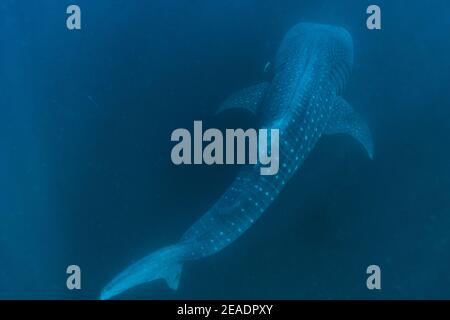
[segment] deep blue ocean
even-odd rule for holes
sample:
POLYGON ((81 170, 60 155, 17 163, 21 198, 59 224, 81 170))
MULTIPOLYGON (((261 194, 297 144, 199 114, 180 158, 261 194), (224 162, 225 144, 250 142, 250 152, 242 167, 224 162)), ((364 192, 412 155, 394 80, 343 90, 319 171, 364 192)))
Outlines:
POLYGON ((344 26, 354 38, 354 67, 343 96, 367 119, 376 147, 373 161, 356 142, 346 136, 329 136, 322 138, 302 167, 259 221, 239 239, 216 255, 185 264, 178 291, 171 291, 161 280, 123 293, 121 299, 363 299, 450 298, 450 4, 448 0, 416 1, 375 1, 382 11, 382 30, 368 30, 366 9, 372 1, 348 0, 237 0, 218 1, 198 0, 95 0, 1 0, 0 13, 0 299, 97 299, 103 287, 121 270, 152 251, 177 241, 183 233, 214 204, 239 172, 236 166, 174 166, 170 160, 170 133, 177 128, 191 128, 194 120, 203 120, 208 127, 228 128, 256 126, 253 116, 238 111, 215 116, 219 104, 233 92, 263 80, 265 64, 273 59, 285 33, 299 21, 344 26), (82 30, 69 31, 66 27, 66 7, 76 3, 82 10, 82 30), (373 264, 381 266, 382 290, 366 289, 366 267, 373 264), (66 267, 73 264, 81 266, 82 290, 68 291, 66 267))

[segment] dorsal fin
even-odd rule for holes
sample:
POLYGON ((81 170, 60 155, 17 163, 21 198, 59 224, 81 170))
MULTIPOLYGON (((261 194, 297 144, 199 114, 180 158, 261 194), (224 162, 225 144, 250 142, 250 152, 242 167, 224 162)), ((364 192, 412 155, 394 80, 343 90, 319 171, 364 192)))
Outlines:
POLYGON ((169 287, 173 290, 177 290, 179 285, 181 274, 182 269, 182 265, 180 264, 175 264, 175 265, 168 269, 166 274, 165 277, 164 277, 169 287))

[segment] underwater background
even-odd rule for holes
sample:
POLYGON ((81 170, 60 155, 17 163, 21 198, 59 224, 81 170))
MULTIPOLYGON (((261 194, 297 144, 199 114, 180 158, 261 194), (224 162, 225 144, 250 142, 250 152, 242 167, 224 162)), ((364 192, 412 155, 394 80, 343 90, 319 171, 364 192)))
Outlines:
POLYGON ((185 264, 178 291, 172 291, 161 281, 136 288, 119 296, 123 299, 407 299, 429 298, 450 299, 450 39, 449 1, 443 0, 422 1, 248 0, 209 1, 205 0, 101 0, 52 1, 1 0, 0 11, 0 299, 97 299, 104 285, 131 262, 175 241, 216 201, 240 169, 234 166, 174 166, 170 159, 170 133, 177 128, 191 128, 194 120, 202 120, 207 127, 230 128, 256 126, 253 117, 241 112, 213 115, 222 101, 233 92, 263 80, 265 64, 273 58, 285 33, 298 22, 323 23, 345 27, 354 38, 355 64, 344 97, 367 119, 375 140, 375 156, 371 162, 356 141, 344 136, 323 137, 302 167, 261 219, 238 240, 215 256, 185 264), (66 7, 72 3, 82 7, 82 31, 69 31, 66 27, 66 7), (371 31, 366 28, 366 9, 372 3, 382 7, 382 30, 371 31), (366 268, 373 263, 382 267, 382 291, 366 289, 366 268), (82 291, 66 289, 66 268, 73 263, 82 269, 82 291))

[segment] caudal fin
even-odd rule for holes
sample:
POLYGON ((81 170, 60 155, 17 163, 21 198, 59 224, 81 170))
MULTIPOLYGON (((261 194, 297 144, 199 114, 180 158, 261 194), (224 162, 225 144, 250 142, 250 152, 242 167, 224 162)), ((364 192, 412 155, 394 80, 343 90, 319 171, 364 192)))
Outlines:
POLYGON ((111 298, 138 285, 160 279, 164 279, 172 290, 177 290, 179 285, 181 274, 185 247, 179 243, 175 245, 163 248, 151 254, 135 263, 121 273, 106 286, 101 293, 100 298, 102 300, 112 299, 111 298))

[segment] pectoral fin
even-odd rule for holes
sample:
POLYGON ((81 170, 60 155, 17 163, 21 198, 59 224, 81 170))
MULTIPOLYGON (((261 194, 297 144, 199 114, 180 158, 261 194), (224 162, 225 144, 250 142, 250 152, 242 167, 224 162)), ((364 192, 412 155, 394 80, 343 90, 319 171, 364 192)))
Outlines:
POLYGON ((373 142, 369 128, 365 122, 344 99, 338 97, 336 100, 335 111, 331 118, 325 134, 346 134, 350 135, 360 142, 363 145, 371 159, 373 158, 374 148, 373 142))
POLYGON ((216 113, 222 112, 226 110, 239 108, 247 110, 255 114, 257 111, 265 95, 268 85, 267 81, 259 84, 246 88, 232 95, 227 99, 224 102, 219 108, 216 113))

